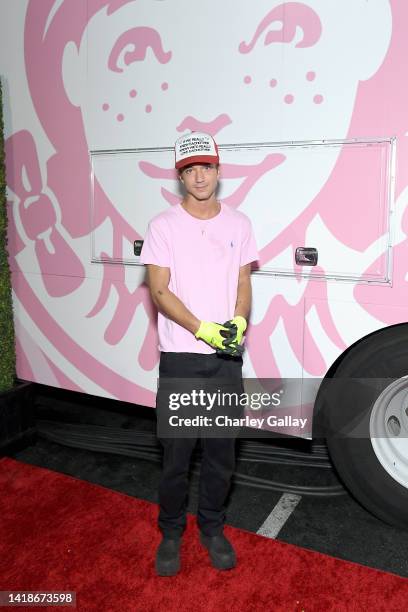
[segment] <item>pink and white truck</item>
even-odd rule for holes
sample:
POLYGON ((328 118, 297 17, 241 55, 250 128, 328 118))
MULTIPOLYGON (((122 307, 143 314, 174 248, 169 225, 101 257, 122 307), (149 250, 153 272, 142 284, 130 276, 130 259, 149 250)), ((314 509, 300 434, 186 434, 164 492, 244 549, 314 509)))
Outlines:
MULTIPOLYGON (((150 218, 180 200, 172 150, 176 137, 193 130, 211 132, 219 143, 222 171, 219 199, 250 216, 260 252, 259 268, 253 272, 253 308, 246 343, 244 374, 248 379, 287 378, 318 381, 330 379, 347 379, 331 402, 317 402, 333 434, 328 439, 331 457, 346 485, 367 508, 395 526, 408 527, 408 140, 408 3, 404 0, 228 0, 200 3, 187 0, 22 0, 0 4, 0 72, 4 90, 9 219, 9 244, 14 290, 19 378, 154 407, 158 363, 156 317, 135 248, 143 238, 150 218), (360 436, 335 435, 354 419, 359 422, 360 436), (375 380, 366 393, 352 381, 375 380)), ((300 398, 302 409, 312 425, 315 397, 300 398)), ((308 431, 287 433, 313 437, 311 426, 308 431)))

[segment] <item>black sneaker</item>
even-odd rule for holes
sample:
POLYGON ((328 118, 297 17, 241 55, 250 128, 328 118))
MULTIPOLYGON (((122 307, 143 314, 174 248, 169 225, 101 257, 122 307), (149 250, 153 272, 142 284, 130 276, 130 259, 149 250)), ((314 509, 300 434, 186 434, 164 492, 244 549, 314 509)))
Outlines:
POLYGON ((180 550, 181 538, 175 539, 163 538, 157 550, 155 566, 157 575, 162 576, 174 576, 180 571, 180 550))
POLYGON ((212 536, 207 536, 202 533, 201 532, 200 537, 201 542, 205 548, 207 548, 212 564, 216 569, 225 570, 234 568, 236 565, 236 554, 231 544, 225 536, 224 534, 212 536))

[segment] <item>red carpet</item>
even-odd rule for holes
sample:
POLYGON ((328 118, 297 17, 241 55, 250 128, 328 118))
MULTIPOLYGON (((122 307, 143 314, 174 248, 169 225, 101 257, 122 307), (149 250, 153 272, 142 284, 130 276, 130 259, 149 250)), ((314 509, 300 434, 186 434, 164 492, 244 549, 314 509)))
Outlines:
MULTIPOLYGON (((154 573, 154 555, 160 536, 156 526, 157 506, 113 491, 44 469, 26 464, 4 457, 0 462, 0 514, 1 530, 0 553, 0 590, 76 591, 78 611, 119 612, 157 611, 163 609, 168 612, 271 611, 374 611, 401 612, 408 608, 408 580, 403 578, 228 527, 226 532, 236 547, 239 564, 233 571, 219 572, 210 566, 206 553, 199 544, 193 517, 189 517, 188 529, 184 539, 182 558, 182 573, 173 578, 157 578, 154 573)), ((42 606, 41 610, 73 609, 42 606)), ((18 610, 33 609, 19 606, 18 610)))

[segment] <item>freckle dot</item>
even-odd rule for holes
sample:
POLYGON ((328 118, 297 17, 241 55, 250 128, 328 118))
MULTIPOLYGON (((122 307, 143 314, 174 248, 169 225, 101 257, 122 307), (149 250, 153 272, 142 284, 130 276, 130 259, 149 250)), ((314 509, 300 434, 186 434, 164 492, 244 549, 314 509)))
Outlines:
POLYGON ((117 118, 117 121, 122 122, 124 120, 124 116, 121 112, 120 114, 118 114, 116 118, 117 118))
POLYGON ((138 92, 134 89, 133 89, 129 92, 129 96, 132 98, 136 97, 137 93, 138 92))
POLYGON ((313 71, 308 71, 306 75, 306 79, 309 81, 313 81, 315 79, 316 75, 317 74, 313 71))
POLYGON ((288 104, 292 104, 294 100, 294 96, 291 94, 287 94, 284 98, 285 103, 288 104))
POLYGON ((270 87, 273 88, 277 86, 277 80, 275 79, 271 79, 269 83, 270 87))
POLYGON ((319 94, 314 96, 313 100, 315 104, 320 104, 322 103, 324 99, 322 95, 319 94))
POLYGON ((244 78, 244 79, 245 84, 249 84, 253 81, 252 80, 251 76, 247 75, 244 78))
POLYGON ((102 107, 103 111, 106 111, 110 109, 108 108, 110 108, 108 103, 104 103, 102 107))
POLYGON ((165 91, 167 90, 169 86, 167 82, 163 82, 161 86, 161 88, 164 92, 165 91))
POLYGON ((147 106, 146 104, 145 111, 147 113, 151 113, 152 109, 152 107, 149 103, 147 106))

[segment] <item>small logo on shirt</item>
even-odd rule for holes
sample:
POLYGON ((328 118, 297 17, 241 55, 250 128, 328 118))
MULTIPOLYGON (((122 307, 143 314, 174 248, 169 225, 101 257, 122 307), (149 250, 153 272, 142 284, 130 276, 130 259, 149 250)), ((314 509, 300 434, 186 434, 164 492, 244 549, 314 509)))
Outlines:
POLYGON ((230 247, 233 248, 234 246, 234 244, 232 240, 230 243, 230 247))

